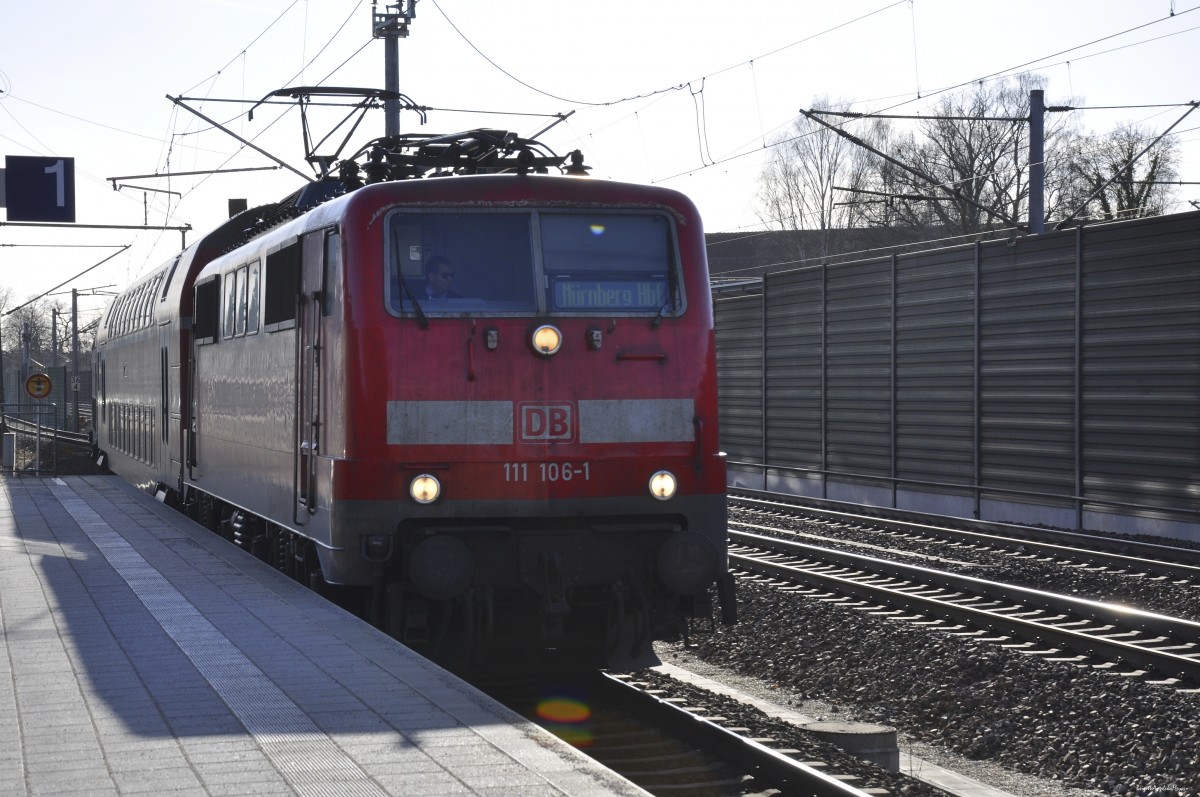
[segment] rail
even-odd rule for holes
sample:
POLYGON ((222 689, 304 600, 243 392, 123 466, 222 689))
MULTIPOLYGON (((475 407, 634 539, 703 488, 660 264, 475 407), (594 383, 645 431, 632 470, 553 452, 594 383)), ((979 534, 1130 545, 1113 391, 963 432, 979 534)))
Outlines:
POLYGON ((1200 638, 1200 623, 1140 610, 965 576, 853 553, 731 530, 731 567, 768 577, 818 585, 836 592, 919 612, 924 616, 946 618, 984 628, 1000 629, 1019 638, 1054 645, 1081 655, 1102 655, 1110 659, 1200 684, 1200 663, 1193 640, 1200 638), (1037 618, 1014 607, 1035 608, 1050 615, 1037 618), (996 601, 1013 602, 1014 606, 996 605, 996 601))
POLYGON ((655 796, 708 795, 712 797, 767 797, 771 795, 803 795, 807 797, 871 797, 888 794, 929 794, 889 788, 899 780, 911 787, 901 774, 884 770, 849 753, 828 750, 828 744, 795 727, 763 732, 764 723, 726 706, 714 707, 703 696, 677 697, 684 690, 665 683, 674 680, 646 670, 636 674, 560 673, 550 684, 536 676, 477 679, 473 685, 574 745, 581 751, 655 796), (559 712, 554 694, 570 695, 571 711, 559 712))
POLYGON ((1056 529, 933 515, 919 512, 818 501, 800 496, 740 489, 729 491, 729 507, 765 511, 794 512, 839 523, 866 524, 878 529, 959 541, 1010 550, 1017 549, 1072 561, 1088 561, 1114 568, 1128 568, 1138 572, 1187 579, 1200 583, 1200 550, 1173 546, 1163 542, 1150 542, 1121 535, 1108 536, 1056 529))
POLYGON ((803 478, 817 475, 823 494, 814 500, 829 500, 824 493, 830 478, 842 478, 857 484, 875 484, 891 489, 891 509, 899 509, 896 492, 902 487, 920 487, 943 491, 948 495, 964 494, 970 496, 974 503, 973 516, 980 519, 983 515, 982 504, 987 497, 1006 496, 1070 508, 1074 512, 1076 530, 1084 530, 1084 512, 1099 507, 1136 512, 1164 514, 1191 522, 1200 521, 1200 510, 1182 506, 1167 506, 1116 500, 1095 496, 1046 492, 969 482, 950 482, 927 479, 914 479, 833 469, 782 465, 729 459, 726 465, 761 475, 765 482, 772 475, 787 474, 803 478))

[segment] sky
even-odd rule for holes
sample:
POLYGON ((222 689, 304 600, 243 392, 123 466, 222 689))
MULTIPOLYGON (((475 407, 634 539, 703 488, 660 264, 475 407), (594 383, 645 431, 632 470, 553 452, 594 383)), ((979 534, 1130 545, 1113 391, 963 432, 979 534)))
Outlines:
MULTIPOLYGON (((775 150, 770 146, 806 110, 829 100, 847 102, 861 112, 927 114, 947 91, 1028 71, 1045 78, 1048 106, 1073 99, 1075 124, 1098 134, 1129 121, 1159 133, 1177 122, 1200 95, 1200 0, 681 0, 602 4, 568 0, 417 0, 409 36, 399 42, 400 91, 429 110, 424 125, 415 113, 401 115, 401 133, 447 133, 479 127, 510 129, 526 137, 549 127, 539 138, 560 155, 580 148, 593 177, 666 186, 687 193, 701 210, 707 232, 751 232, 765 228, 755 200, 759 175, 775 150)), ((384 42, 372 38, 372 0, 45 0, 0 0, 0 155, 74 157, 77 229, 0 226, 0 287, 11 287, 16 304, 46 292, 69 307, 71 287, 80 291, 81 324, 94 317, 112 293, 174 256, 186 238, 177 230, 97 229, 80 225, 188 227, 187 242, 222 222, 231 198, 245 198, 252 207, 282 198, 303 184, 301 178, 270 160, 168 98, 174 97, 306 174, 300 116, 292 107, 267 105, 248 118, 249 104, 278 89, 302 85, 384 87, 384 42), (236 170, 215 174, 177 175, 184 171, 236 170)), ((1175 126, 1185 181, 1200 182, 1200 118, 1199 111, 1175 126)), ((383 110, 372 110, 349 143, 350 151, 384 131, 383 110)), ((1172 212, 1192 210, 1187 200, 1200 201, 1200 185, 1184 186, 1172 212)), ((326 109, 312 118, 314 136, 324 137, 334 120, 326 109)), ((333 152, 341 133, 318 151, 333 152)))

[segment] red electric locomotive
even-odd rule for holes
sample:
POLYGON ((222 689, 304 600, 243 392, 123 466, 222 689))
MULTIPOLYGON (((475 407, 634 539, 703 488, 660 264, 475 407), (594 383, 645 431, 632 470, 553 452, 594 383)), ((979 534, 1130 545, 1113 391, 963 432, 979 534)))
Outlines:
POLYGON ((410 646, 457 667, 636 667, 652 663, 655 632, 715 612, 731 623, 736 609, 726 555, 725 465, 718 443, 713 324, 702 225, 692 202, 673 190, 538 173, 555 166, 579 173, 581 165, 492 130, 461 135, 375 141, 363 187, 354 160, 343 161, 339 180, 320 180, 282 204, 243 212, 115 299, 104 319, 96 348, 97 438, 112 471, 151 489, 286 573, 316 585, 410 646), (426 174, 434 162, 454 177, 388 180, 426 174))

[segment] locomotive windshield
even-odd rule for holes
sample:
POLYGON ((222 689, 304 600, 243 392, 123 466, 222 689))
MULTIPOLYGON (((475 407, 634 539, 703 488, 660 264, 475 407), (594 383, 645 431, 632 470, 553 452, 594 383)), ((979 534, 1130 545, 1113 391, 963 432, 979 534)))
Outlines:
POLYGON ((673 227, 668 215, 654 212, 624 213, 609 211, 405 211, 395 212, 388 221, 387 282, 385 291, 389 309, 396 314, 445 315, 676 315, 683 306, 673 227))

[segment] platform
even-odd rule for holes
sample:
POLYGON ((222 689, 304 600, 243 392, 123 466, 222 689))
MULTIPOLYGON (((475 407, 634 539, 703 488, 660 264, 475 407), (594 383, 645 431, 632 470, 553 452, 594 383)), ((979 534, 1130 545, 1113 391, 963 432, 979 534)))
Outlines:
POLYGON ((0 487, 0 795, 125 794, 182 795, 573 795, 646 795, 643 791, 395 641, 115 477, 4 478, 0 487))

